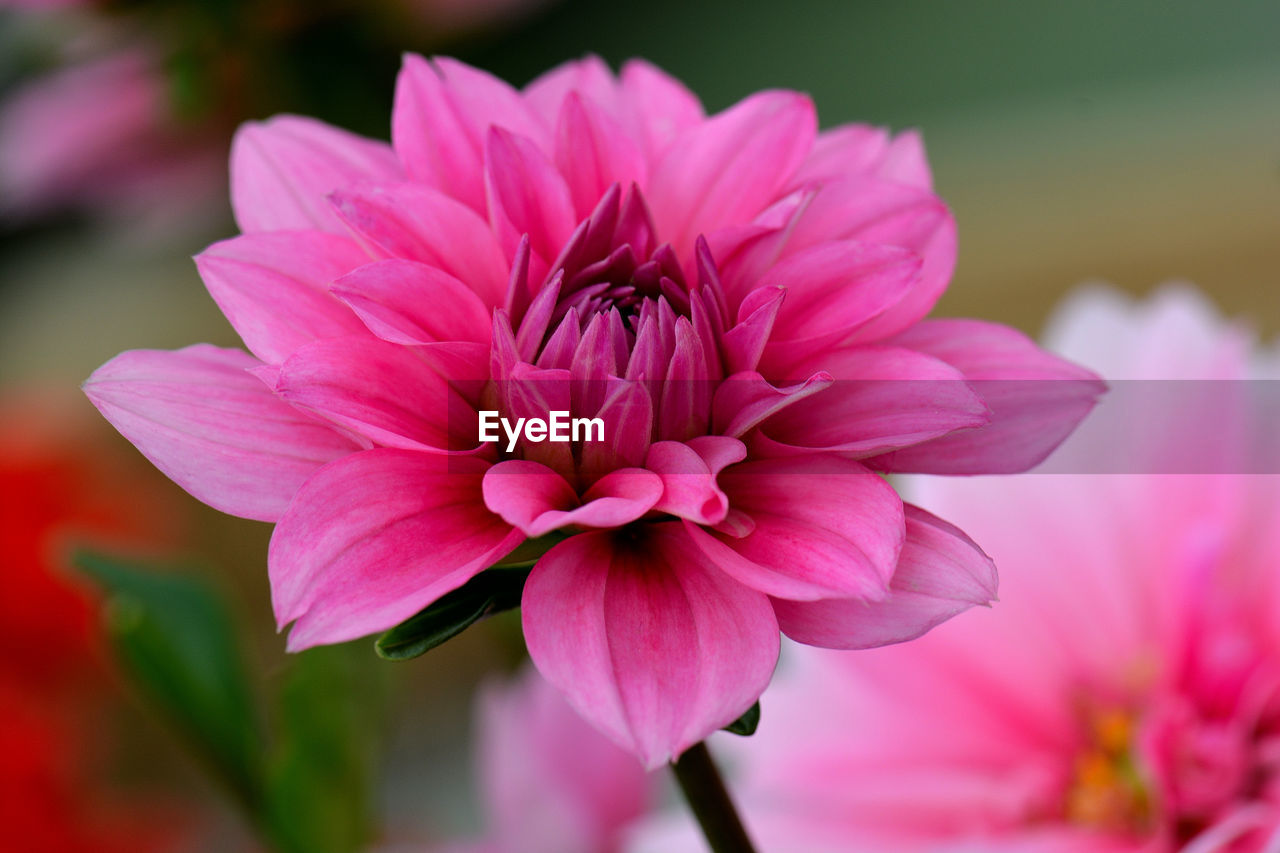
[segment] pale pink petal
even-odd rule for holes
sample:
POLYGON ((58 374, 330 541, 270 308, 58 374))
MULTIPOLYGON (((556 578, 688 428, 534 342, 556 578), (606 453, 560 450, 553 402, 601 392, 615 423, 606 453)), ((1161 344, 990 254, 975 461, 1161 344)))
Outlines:
POLYGON ((657 442, 649 447, 644 466, 659 475, 663 484, 662 497, 653 508, 700 524, 715 525, 724 520, 729 508, 728 498, 717 484, 716 477, 725 466, 744 460, 747 453, 745 445, 736 439, 725 436, 699 436, 684 443, 669 441, 657 442))
POLYGON ((945 436, 918 445, 867 460, 876 470, 946 474, 985 474, 1022 472, 1044 460, 1090 411, 1105 386, 1093 373, 1043 351, 1027 337, 1009 327, 972 320, 942 320, 924 321, 887 342, 941 359, 960 370, 991 411, 990 425, 945 436))
POLYGON ((537 538, 554 530, 573 525, 592 528, 620 527, 638 519, 651 509, 662 494, 662 480, 653 472, 636 468, 615 470, 593 484, 580 499, 568 482, 559 474, 542 464, 523 460, 508 460, 493 466, 485 475, 483 489, 486 506, 531 538, 537 538))
POLYGON ((355 315, 327 292, 328 283, 368 260, 367 254, 348 238, 317 231, 282 231, 249 234, 216 243, 195 257, 197 268, 215 302, 252 353, 268 363, 280 363, 293 351, 312 340, 363 333, 362 325, 355 315))
POLYGON ((685 131, 696 126, 702 121, 704 114, 700 100, 677 80, 644 60, 631 59, 621 67, 620 81, 623 94, 644 133, 647 154, 651 162, 662 154, 671 143, 685 131))
POLYGON ((465 341, 488 344, 492 322, 490 313, 477 295, 458 279, 432 266, 411 261, 390 259, 360 266, 335 281, 329 291, 349 306, 373 333, 385 340, 402 344, 418 344, 430 342, 465 341))
POLYGON ((682 254, 690 252, 697 236, 727 226, 749 222, 770 204, 806 156, 816 133, 816 115, 810 99, 794 92, 772 91, 755 94, 709 120, 684 132, 654 166, 646 193, 660 236, 682 254))
POLYGON ((278 523, 271 540, 268 559, 273 604, 279 626, 294 622, 287 645, 292 652, 318 644, 340 642, 388 629, 459 586, 518 545, 523 536, 485 509, 481 495, 481 479, 488 464, 478 460, 379 448, 350 455, 323 468, 304 485, 278 523))
POLYGON ((485 211, 484 153, 485 139, 491 127, 501 127, 535 140, 545 151, 547 134, 515 89, 488 73, 443 56, 429 61, 414 54, 406 54, 397 82, 392 124, 392 137, 395 149, 410 176, 440 190, 478 213, 485 211))
POLYGON ((477 773, 488 822, 486 835, 496 841, 494 850, 523 853, 595 853, 621 849, 622 832, 648 809, 655 792, 655 782, 636 760, 584 721, 530 665, 510 683, 486 685, 477 702, 477 773))
POLYGON ((275 382, 276 393, 283 399, 375 443, 394 447, 441 452, 474 448, 478 443, 477 414, 460 390, 452 385, 439 371, 429 351, 397 345, 371 337, 350 337, 317 341, 298 350, 283 364, 275 382))
POLYGON ((591 102, 574 93, 565 99, 556 128, 555 164, 568 184, 577 220, 583 219, 591 214, 608 188, 616 183, 624 187, 644 184, 647 170, 642 151, 621 126, 591 102))
POLYGON ((621 746, 635 754, 647 768, 656 768, 741 715, 759 696, 770 680, 779 648, 775 619, 766 597, 706 565, 678 523, 649 525, 632 533, 607 531, 579 534, 554 547, 537 563, 526 584, 522 608, 524 632, 529 652, 540 672, 565 694, 572 706, 621 746))
POLYGON ((542 121, 547 128, 554 128, 560 118, 566 100, 571 94, 576 93, 591 100, 597 108, 601 108, 616 117, 618 103, 619 87, 617 81, 605 62, 597 55, 588 55, 579 60, 566 62, 538 76, 523 89, 523 96, 528 106, 542 121))
POLYGON ((872 601, 884 600, 904 542, 903 506, 895 491, 884 480, 856 462, 831 456, 815 456, 745 462, 720 473, 719 481, 734 510, 747 514, 755 525, 749 534, 740 537, 708 532, 691 524, 686 525, 699 547, 719 568, 743 583, 774 596, 802 600, 835 597, 857 597, 872 601))
POLYGON ((857 457, 874 455, 916 444, 957 430, 983 426, 990 418, 982 398, 966 384, 963 373, 940 360, 905 348, 853 346, 815 356, 800 366, 800 375, 820 367, 832 375, 834 382, 820 393, 802 399, 771 416, 762 426, 762 432, 772 441, 795 448, 822 449, 857 457))
POLYGON ((386 181, 401 178, 400 166, 389 146, 308 118, 285 115, 262 122, 246 123, 238 130, 232 144, 231 161, 232 204, 238 224, 243 232, 308 229, 314 228, 337 233, 346 231, 325 198, 331 191, 362 181, 386 181))
POLYGON ((913 640, 944 621, 976 605, 987 605, 995 599, 997 580, 995 565, 977 544, 956 527, 916 507, 905 504, 906 539, 890 585, 890 595, 882 601, 834 598, 803 602, 775 599, 774 605, 782 631, 799 642, 830 648, 861 649, 913 640))
POLYGON ((932 175, 922 138, 916 130, 907 130, 895 137, 885 153, 884 160, 877 171, 880 176, 893 181, 927 190, 932 190, 932 175))
POLYGON ((356 445, 329 427, 277 399, 263 383, 247 371, 260 363, 244 352, 201 344, 173 352, 136 350, 123 353, 100 367, 86 382, 83 390, 100 412, 157 467, 200 501, 235 516, 275 522, 304 481, 326 462, 355 451, 356 445))
POLYGON ((577 222, 568 186, 549 158, 530 140, 498 128, 490 129, 485 150, 485 186, 491 224, 504 240, 504 246, 512 256, 522 235, 528 234, 532 251, 548 264, 554 260, 572 233, 577 222))
POLYGON ((505 299, 509 276, 508 262, 489 225, 475 212, 441 193, 420 185, 402 183, 383 185, 361 185, 335 193, 331 200, 342 219, 377 253, 385 257, 416 261, 439 268, 469 286, 488 308, 501 306, 505 299))

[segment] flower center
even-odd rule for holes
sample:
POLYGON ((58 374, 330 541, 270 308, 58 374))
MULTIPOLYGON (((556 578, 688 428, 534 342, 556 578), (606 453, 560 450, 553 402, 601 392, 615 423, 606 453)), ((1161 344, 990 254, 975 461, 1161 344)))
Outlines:
POLYGON ((1150 828, 1153 813, 1150 795, 1134 761, 1133 744, 1134 719, 1129 712, 1118 709, 1108 709, 1091 715, 1087 727, 1086 745, 1075 759, 1065 801, 1065 814, 1070 822, 1097 829, 1141 833, 1150 828))

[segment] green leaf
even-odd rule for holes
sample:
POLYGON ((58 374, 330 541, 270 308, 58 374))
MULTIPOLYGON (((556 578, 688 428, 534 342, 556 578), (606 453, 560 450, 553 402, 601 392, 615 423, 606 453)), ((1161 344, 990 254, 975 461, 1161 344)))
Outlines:
POLYGON ((744 737, 753 735, 757 729, 760 721, 761 711, 758 700, 738 719, 723 728, 723 730, 744 737))
POLYGON ((111 646, 123 670, 144 697, 157 706, 252 814, 260 804, 263 743, 260 723, 227 603, 211 585, 194 575, 134 565, 95 553, 81 552, 74 557, 75 564, 107 592, 105 619, 111 646))
POLYGON ((374 770, 370 756, 375 752, 384 689, 367 662, 367 647, 347 645, 311 649, 294 657, 278 691, 279 740, 271 758, 267 776, 268 824, 277 849, 286 853, 353 853, 366 849, 371 840, 372 812, 371 793, 374 770))
POLYGON ((491 568, 480 573, 458 589, 445 595, 414 616, 380 636, 375 644, 377 654, 387 660, 406 660, 419 656, 451 639, 476 622, 494 613, 518 607, 529 569, 491 568))

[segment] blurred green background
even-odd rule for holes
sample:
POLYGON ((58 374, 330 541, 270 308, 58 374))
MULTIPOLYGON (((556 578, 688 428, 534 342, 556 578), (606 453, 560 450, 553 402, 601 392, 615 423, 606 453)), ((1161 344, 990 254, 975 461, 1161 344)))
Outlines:
MULTIPOLYGON (((447 52, 521 84, 556 63, 593 51, 613 64, 642 55, 681 78, 715 111, 759 88, 791 87, 813 94, 824 127, 853 120, 923 130, 939 192, 954 208, 960 231, 960 266, 938 313, 1000 320, 1036 334, 1059 297, 1083 280, 1105 280, 1138 294, 1172 278, 1194 281, 1224 308, 1270 335, 1280 330, 1280 49, 1280 4, 1262 0, 1029 3, 1012 0, 863 2, 726 0, 565 0, 455 28, 435 26, 382 2, 361 6, 327 2, 314 22, 293 29, 259 26, 280 3, 111 3, 113 19, 144 28, 175 16, 189 26, 156 28, 174 103, 201 114, 201 98, 217 99, 220 47, 195 22, 229 14, 228 39, 247 26, 255 53, 237 69, 272 69, 273 79, 238 83, 261 97, 205 104, 207 143, 225 150, 234 121, 274 110, 310 113, 385 139, 399 51, 447 52), (131 18, 135 6, 169 15, 131 18)), ((46 387, 71 397, 92 369, 124 348, 177 348, 198 340, 233 346, 236 338, 204 291, 189 257, 209 242, 233 234, 224 183, 198 203, 198 215, 169 218, 160 199, 146 228, 97 208, 14 216, 0 223, 0 390, 46 387)), ((514 626, 510 618, 487 623, 421 660, 396 667, 379 814, 390 825, 456 830, 474 824, 464 743, 471 691, 483 673, 511 666, 514 626)), ((283 641, 272 632, 265 565, 268 526, 217 515, 166 482, 154 487, 192 519, 184 553, 218 572, 254 636, 251 656, 266 681, 280 678, 283 641)), ((56 56, 61 27, 0 6, 0 101, 56 56)), ((124 458, 137 454, 89 416, 90 426, 124 458)), ((162 753, 175 745, 162 738, 148 747, 162 753)))

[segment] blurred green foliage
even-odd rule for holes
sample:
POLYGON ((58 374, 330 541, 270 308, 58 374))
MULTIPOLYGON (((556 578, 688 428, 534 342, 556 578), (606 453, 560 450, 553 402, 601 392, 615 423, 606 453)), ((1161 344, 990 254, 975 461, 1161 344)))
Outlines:
POLYGON ((75 558, 80 568, 107 592, 104 623, 116 661, 141 698, 158 711, 223 783, 265 842, 281 853, 350 853, 364 849, 372 835, 373 756, 378 752, 379 719, 383 709, 382 685, 363 643, 314 649, 292 657, 286 670, 264 687, 253 683, 233 613, 219 590, 196 574, 131 564, 86 551, 75 558))

